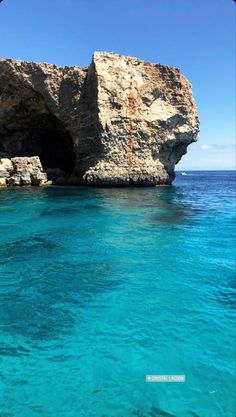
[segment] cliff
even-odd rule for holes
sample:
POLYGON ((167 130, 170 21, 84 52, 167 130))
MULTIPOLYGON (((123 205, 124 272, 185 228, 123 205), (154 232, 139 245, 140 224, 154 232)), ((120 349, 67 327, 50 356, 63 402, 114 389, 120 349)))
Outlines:
POLYGON ((54 65, 31 63, 6 59, 0 59, 0 158, 7 158, 39 156, 43 167, 55 181, 57 171, 62 183, 82 183, 94 185, 147 185, 170 184, 174 177, 174 168, 186 151, 189 144, 197 140, 199 122, 190 84, 177 68, 148 63, 135 58, 125 57, 117 54, 96 52, 89 68, 69 67, 58 67, 54 65))

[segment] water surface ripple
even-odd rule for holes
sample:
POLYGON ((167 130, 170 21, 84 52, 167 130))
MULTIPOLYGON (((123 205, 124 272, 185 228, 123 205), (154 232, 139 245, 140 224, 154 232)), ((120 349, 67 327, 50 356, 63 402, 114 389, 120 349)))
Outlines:
POLYGON ((233 389, 234 382, 235 300, 235 256, 234 195, 235 177, 233 172, 193 172, 186 176, 177 175, 173 187, 120 189, 82 188, 0 189, 0 334, 1 342, 0 417, 235 417, 233 389), (186 374, 186 383, 145 383, 145 374, 186 374))

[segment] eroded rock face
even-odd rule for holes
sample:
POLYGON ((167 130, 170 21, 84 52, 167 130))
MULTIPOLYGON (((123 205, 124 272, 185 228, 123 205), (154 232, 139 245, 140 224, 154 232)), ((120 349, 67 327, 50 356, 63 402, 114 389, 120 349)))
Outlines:
POLYGON ((38 156, 32 157, 17 157, 9 159, 5 158, 0 158, 0 186, 26 186, 31 185, 36 186, 49 185, 47 174, 43 170, 40 160, 38 156))
POLYGON ((13 165, 11 160, 7 158, 0 158, 0 178, 7 178, 11 176, 11 172, 12 174, 14 170, 13 168, 13 165))
POLYGON ((67 67, 61 68, 54 65, 30 63, 0 59, 0 155, 7 155, 9 158, 39 156, 44 170, 59 169, 64 173, 58 181, 76 184, 81 183, 93 185, 147 185, 170 184, 174 176, 174 166, 186 152, 188 145, 197 140, 199 122, 190 84, 180 73, 178 69, 157 64, 151 64, 140 60, 111 53, 95 53, 90 68, 67 67))

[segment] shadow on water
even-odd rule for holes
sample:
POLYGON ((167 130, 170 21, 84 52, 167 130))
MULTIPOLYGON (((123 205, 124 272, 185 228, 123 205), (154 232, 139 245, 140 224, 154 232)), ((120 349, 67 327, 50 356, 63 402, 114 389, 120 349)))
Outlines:
POLYGON ((146 413, 144 413, 138 410, 134 410, 132 413, 132 416, 137 417, 176 417, 176 415, 169 413, 158 407, 153 407, 146 413))
MULTIPOLYGON (((133 410, 131 414, 132 416, 137 417, 177 417, 177 415, 168 412, 159 407, 152 407, 149 411, 144 413, 138 410, 133 410)), ((191 417, 200 417, 198 414, 193 411, 188 411, 188 416, 191 417)))
POLYGON ((9 202, 13 199, 17 201, 20 199, 38 199, 47 202, 47 207, 42 209, 42 215, 48 216, 70 214, 72 215, 78 211, 78 207, 74 202, 78 202, 79 208, 94 210, 105 210, 116 207, 121 209, 125 208, 130 210, 135 209, 145 209, 152 212, 148 219, 154 224, 182 223, 197 216, 205 211, 204 207, 201 203, 200 207, 192 200, 191 193, 187 193, 182 191, 181 187, 171 186, 171 187, 137 188, 100 188, 78 187, 53 187, 42 189, 38 189, 10 190, 10 199, 8 190, 0 194, 0 202, 4 203, 9 202), (61 207, 59 203, 68 202, 66 207, 61 207), (54 205, 50 209, 50 203, 54 205), (55 206, 56 201, 59 205, 55 206))
MULTIPOLYGON (((113 281, 111 278, 113 272, 110 266, 106 263, 87 262, 71 263, 70 262, 50 262, 39 269, 36 268, 31 274, 26 271, 18 272, 16 280, 14 274, 7 274, 4 294, 2 296, 0 314, 0 318, 2 329, 9 334, 15 335, 16 334, 35 340, 48 340, 72 332, 76 321, 78 325, 86 305, 91 302, 95 302, 99 293, 110 292, 119 285, 119 281, 113 281), (10 285, 11 279, 11 275, 13 276, 13 284, 10 285)), ((4 279, 0 287, 4 288, 4 279)), ((18 352, 19 355, 25 352, 18 352)))
POLYGON ((117 189, 97 189, 93 190, 98 200, 102 200, 105 208, 110 207, 120 207, 120 209, 137 210, 145 210, 147 217, 147 222, 153 225, 165 225, 172 224, 177 225, 194 221, 199 215, 205 214, 206 210, 205 205, 190 193, 192 192, 184 193, 180 187, 170 186, 166 187, 145 188, 117 189))
POLYGON ((146 196, 148 198, 144 200, 144 205, 152 208, 148 217, 150 224, 154 226, 169 225, 179 225, 195 221, 199 215, 203 215, 205 212, 204 206, 197 204, 199 203, 192 198, 190 193, 186 195, 177 187, 171 186, 173 187, 162 187, 155 190, 156 192, 146 196))
POLYGON ((234 312, 235 308, 236 297, 236 293, 235 289, 229 288, 222 288, 220 289, 216 288, 214 292, 215 294, 215 296, 218 302, 231 308, 234 312))

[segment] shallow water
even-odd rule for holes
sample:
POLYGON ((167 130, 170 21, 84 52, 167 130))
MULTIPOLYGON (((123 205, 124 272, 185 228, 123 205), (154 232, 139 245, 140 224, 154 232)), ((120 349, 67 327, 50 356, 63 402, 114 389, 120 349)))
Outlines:
POLYGON ((235 253, 234 196, 235 176, 234 172, 193 172, 186 176, 177 175, 173 187, 120 189, 60 188, 0 190, 0 334, 1 342, 0 417, 6 417, 211 417, 235 417, 233 389, 234 381, 234 347, 235 253), (186 383, 145 383, 145 374, 186 374, 186 383))

